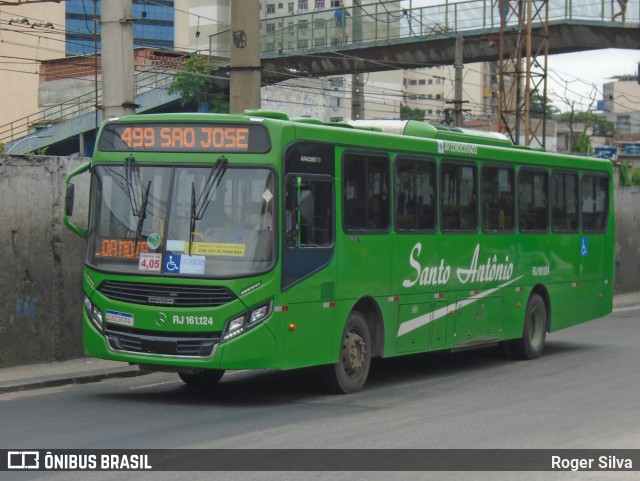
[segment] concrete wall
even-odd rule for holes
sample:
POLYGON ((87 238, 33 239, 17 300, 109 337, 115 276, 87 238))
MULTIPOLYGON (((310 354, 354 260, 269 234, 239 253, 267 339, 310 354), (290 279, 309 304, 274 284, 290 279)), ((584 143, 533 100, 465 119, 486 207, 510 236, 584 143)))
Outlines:
POLYGON ((617 187, 615 195, 616 221, 616 258, 615 291, 619 293, 640 291, 640 187, 617 187))
MULTIPOLYGON (((39 156, 0 156, 0 245, 4 249, 0 258, 0 367, 38 362, 68 359, 82 355, 81 323, 82 295, 82 263, 85 241, 74 234, 62 224, 65 175, 89 159, 39 156)), ((82 225, 86 225, 88 197, 88 175, 76 191, 76 210, 73 215, 82 225)))
MULTIPOLYGON (((4 247, 0 260, 0 367, 67 359, 82 356, 81 314, 82 310, 82 265, 84 257, 85 241, 74 234, 63 225, 64 182, 66 174, 89 159, 39 156, 0 156, 0 245, 4 247)), ((640 290, 640 188, 621 188, 616 191, 616 220, 617 232, 615 288, 618 293, 640 290)), ((89 175, 84 174, 76 180, 76 198, 73 222, 86 227, 89 175)))

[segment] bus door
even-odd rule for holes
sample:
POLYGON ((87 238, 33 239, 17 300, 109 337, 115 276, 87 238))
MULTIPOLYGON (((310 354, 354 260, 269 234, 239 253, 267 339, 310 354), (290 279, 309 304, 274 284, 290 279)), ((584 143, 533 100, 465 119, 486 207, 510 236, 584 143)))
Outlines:
POLYGON ((451 278, 449 282, 451 294, 445 295, 450 301, 449 322, 452 326, 454 347, 499 339, 501 335, 503 293, 500 289, 487 294, 507 279, 508 264, 513 264, 512 237, 504 234, 513 232, 513 204, 506 201, 514 195, 513 169, 487 166, 480 171, 475 163, 446 160, 441 163, 440 176, 441 210, 440 224, 442 233, 439 251, 445 262, 452 266, 451 278), (481 229, 485 235, 478 235, 481 229))
POLYGON ((390 160, 386 154, 375 153, 347 152, 343 155, 342 168, 342 230, 340 238, 338 257, 338 290, 342 299, 356 300, 365 296, 376 297, 383 308, 391 292, 392 238, 390 234, 391 220, 390 160))
POLYGON ((530 274, 533 279, 533 283, 542 283, 548 288, 551 305, 551 331, 574 325, 579 319, 579 307, 581 303, 579 284, 582 258, 588 254, 588 249, 581 253, 582 244, 580 229, 580 201, 579 197, 580 187, 579 174, 574 171, 554 169, 551 176, 550 190, 551 194, 551 222, 553 254, 550 265, 535 263, 530 267, 530 274))
POLYGON ((446 312, 446 301, 435 294, 444 290, 447 282, 444 264, 438 253, 437 218, 437 168, 435 160, 430 157, 400 154, 396 158, 394 164, 394 224, 395 232, 393 256, 393 291, 399 294, 398 326, 396 346, 397 353, 423 352, 430 349, 445 348, 447 340, 447 319, 440 316, 442 307, 446 312))
MULTIPOLYGON (((582 234, 579 241, 580 261, 580 271, 581 275, 579 288, 580 296, 580 320, 586 320, 605 314, 604 292, 606 287, 604 283, 607 276, 605 272, 605 266, 609 260, 605 260, 605 256, 610 255, 612 249, 605 244, 612 241, 606 233, 608 225, 607 218, 610 203, 609 194, 609 178, 603 175, 583 174, 581 184, 582 204, 582 234)), ((612 279, 607 280, 612 283, 612 279)))
POLYGON ((282 285, 286 301, 285 323, 281 326, 284 337, 284 368, 290 368, 329 363, 331 351, 336 349, 333 337, 336 293, 334 253, 335 245, 335 192, 333 176, 334 170, 333 148, 322 144, 306 142, 292 145, 286 152, 283 202, 282 285))

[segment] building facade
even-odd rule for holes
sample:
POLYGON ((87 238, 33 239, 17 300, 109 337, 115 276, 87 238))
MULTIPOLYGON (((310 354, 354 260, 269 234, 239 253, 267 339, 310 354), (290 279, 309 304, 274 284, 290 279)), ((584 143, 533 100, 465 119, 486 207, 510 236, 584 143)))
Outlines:
MULTIPOLYGON (((456 107, 454 103, 455 97, 455 67, 447 65, 441 65, 405 71, 403 82, 402 100, 405 105, 425 111, 425 120, 434 123, 447 123, 452 120, 453 112, 456 107)), ((482 120, 484 125, 490 125, 492 131, 499 125, 497 72, 491 62, 464 64, 463 71, 462 102, 463 118, 467 120, 482 120)))
POLYGON ((617 134, 622 135, 627 135, 640 134, 640 84, 637 76, 627 76, 619 78, 615 81, 603 84, 603 100, 599 105, 607 119, 615 124, 617 134))
POLYGON ((25 4, 12 6, 4 5, 0 11, 0 57, 2 57, 2 68, 0 68, 0 124, 0 143, 5 143, 13 130, 22 128, 18 126, 24 124, 28 116, 33 116, 35 121, 38 110, 38 88, 39 82, 38 73, 40 61, 64 56, 64 33, 65 27, 64 4, 53 3, 25 4), (14 129, 12 122, 16 122, 14 129))
MULTIPOLYGON (((134 20, 134 47, 174 49, 174 0, 154 0, 150 3, 146 0, 132 0, 132 16, 134 20)), ((100 24, 101 0, 66 0, 65 5, 66 35, 66 45, 65 52, 67 56, 88 55, 101 51, 100 24)))

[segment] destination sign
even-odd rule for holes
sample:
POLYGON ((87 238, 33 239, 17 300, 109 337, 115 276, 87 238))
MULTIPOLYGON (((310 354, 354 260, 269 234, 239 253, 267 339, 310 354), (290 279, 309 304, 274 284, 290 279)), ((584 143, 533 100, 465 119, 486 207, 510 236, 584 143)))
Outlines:
POLYGON ((136 244, 135 240, 116 238, 101 238, 99 242, 94 255, 97 257, 106 258, 133 259, 137 259, 141 252, 144 253, 149 252, 149 247, 145 241, 140 241, 136 244))
POLYGON ((267 130, 263 125, 247 124, 224 124, 190 123, 186 124, 162 123, 114 123, 104 126, 97 148, 102 151, 127 151, 205 152, 230 153, 236 152, 253 153, 265 153, 271 148, 267 130))

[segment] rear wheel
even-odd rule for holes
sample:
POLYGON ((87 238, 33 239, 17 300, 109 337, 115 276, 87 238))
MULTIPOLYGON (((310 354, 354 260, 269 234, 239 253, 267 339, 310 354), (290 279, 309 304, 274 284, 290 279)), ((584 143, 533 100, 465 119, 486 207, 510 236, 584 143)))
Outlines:
POLYGON ((217 383, 222 377, 225 371, 223 370, 214 369, 193 373, 179 372, 179 376, 183 382, 190 386, 200 388, 209 388, 216 385, 217 383))
POLYGON ((346 394, 359 392, 364 387, 370 368, 372 353, 371 337, 368 326, 364 317, 361 313, 356 311, 351 313, 346 323, 342 338, 338 362, 330 366, 327 377, 330 389, 335 393, 346 394))
POLYGON ((537 294, 533 294, 529 300, 526 311, 522 338, 506 342, 505 345, 505 351, 510 358, 528 360, 535 359, 541 356, 543 351, 546 337, 548 319, 546 306, 541 296, 537 294))

